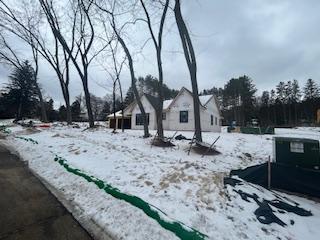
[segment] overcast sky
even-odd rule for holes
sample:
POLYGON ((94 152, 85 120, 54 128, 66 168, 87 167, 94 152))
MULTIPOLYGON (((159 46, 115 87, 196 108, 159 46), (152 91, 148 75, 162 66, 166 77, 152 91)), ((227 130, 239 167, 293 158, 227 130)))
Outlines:
MULTIPOLYGON (((259 90, 270 90, 280 81, 285 81, 296 79, 303 85, 306 79, 312 78, 319 83, 320 75, 320 0, 303 1, 299 0, 244 0, 240 1, 230 0, 183 0, 182 6, 185 19, 192 34, 192 38, 198 60, 198 83, 200 88, 222 87, 231 78, 246 74, 252 78, 259 90)), ((170 13, 165 37, 163 58, 165 83, 170 87, 179 89, 183 86, 190 88, 190 80, 181 47, 180 41, 176 27, 171 24, 173 15, 170 13)), ((62 101, 62 97, 58 82, 50 68, 44 61, 41 63, 39 80, 47 96, 54 98, 57 102, 62 101)), ((156 63, 153 46, 151 42, 143 49, 143 54, 135 57, 136 76, 143 76, 150 73, 157 76, 156 63)), ((92 66, 90 74, 90 89, 93 94, 103 96, 108 92, 99 85, 104 84, 108 81, 107 76, 98 66, 92 66)), ((75 74, 70 85, 72 96, 78 95, 82 90, 81 82, 75 74)), ((0 65, 0 85, 6 83, 8 78, 9 70, 0 65)), ((121 77, 125 90, 130 86, 130 78, 126 68, 121 77)), ((24 48, 18 41, 15 48, 24 48)))

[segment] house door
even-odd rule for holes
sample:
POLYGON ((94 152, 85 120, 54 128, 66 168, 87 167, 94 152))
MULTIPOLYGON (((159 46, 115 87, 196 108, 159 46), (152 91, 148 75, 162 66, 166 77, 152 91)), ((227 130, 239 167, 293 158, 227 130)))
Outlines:
MULTIPOLYGON (((125 118, 124 121, 124 129, 131 129, 131 118, 125 118)), ((118 119, 118 129, 121 129, 122 125, 122 119, 118 119)))

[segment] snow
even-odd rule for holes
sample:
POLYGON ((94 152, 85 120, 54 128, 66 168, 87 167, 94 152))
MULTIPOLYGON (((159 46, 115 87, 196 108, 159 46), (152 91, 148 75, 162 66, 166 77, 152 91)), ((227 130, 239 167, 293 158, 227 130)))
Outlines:
MULTIPOLYGON (((120 111, 122 110, 118 111, 115 113, 116 117, 122 117, 122 111, 120 111)), ((110 114, 106 117, 109 118, 114 118, 114 113, 110 114)))
MULTIPOLYGON (((86 127, 85 123, 78 129, 55 123, 51 129, 40 129, 36 132, 27 131, 19 126, 10 126, 12 133, 4 142, 12 146, 28 161, 31 168, 53 185, 68 196, 83 212, 83 216, 94 219, 101 226, 111 232, 114 236, 125 239, 175 239, 176 235, 164 229, 155 221, 147 216, 140 210, 125 202, 113 198, 93 185, 74 175, 67 172, 53 160, 55 154, 64 157, 70 165, 101 179, 124 192, 141 198, 167 214, 170 218, 181 222, 209 236, 209 239, 279 239, 318 239, 320 232, 320 204, 310 200, 282 193, 277 194, 299 203, 301 207, 312 211, 313 217, 303 217, 290 213, 277 215, 284 222, 294 219, 295 224, 284 227, 275 224, 267 225, 259 223, 253 213, 256 208, 256 204, 243 201, 237 193, 230 186, 224 187, 223 178, 233 169, 243 168, 265 162, 272 153, 272 135, 249 135, 237 133, 227 133, 225 127, 222 133, 215 133, 205 132, 203 136, 205 142, 211 143, 220 135, 216 147, 221 155, 201 157, 195 153, 187 154, 188 141, 174 141, 176 148, 163 148, 151 147, 150 143, 151 139, 144 139, 140 130, 129 130, 123 133, 112 134, 110 129, 101 128, 94 130, 83 131, 86 127), (34 144, 12 137, 15 135, 34 138, 39 144, 34 144)), ((297 136, 320 140, 320 128, 300 128, 296 129, 276 129, 276 136, 297 136)), ((273 199, 271 192, 249 184, 235 187, 268 199, 273 199)), ((190 138, 194 135, 191 131, 178 133, 190 138)), ((174 132, 166 131, 166 136, 172 136, 174 132)))
POLYGON ((169 99, 171 100, 164 100, 163 103, 163 110, 165 110, 169 107, 173 100, 174 99, 169 99))
POLYGON ((202 105, 205 106, 212 96, 213 98, 213 95, 201 95, 203 96, 199 96, 199 99, 202 105))

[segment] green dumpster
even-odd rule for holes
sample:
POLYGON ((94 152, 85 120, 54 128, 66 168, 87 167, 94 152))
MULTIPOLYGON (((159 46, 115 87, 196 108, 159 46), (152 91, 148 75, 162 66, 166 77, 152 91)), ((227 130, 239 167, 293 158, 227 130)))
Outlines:
POLYGON ((274 137, 274 158, 277 163, 281 163, 287 165, 293 166, 297 166, 303 168, 320 170, 320 157, 319 142, 318 140, 301 138, 279 137, 274 137))

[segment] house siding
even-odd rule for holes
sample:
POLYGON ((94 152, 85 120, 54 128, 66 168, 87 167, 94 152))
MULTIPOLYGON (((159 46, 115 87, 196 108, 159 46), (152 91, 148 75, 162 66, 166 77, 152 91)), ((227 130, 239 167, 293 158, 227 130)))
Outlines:
MULTIPOLYGON (((156 129, 156 118, 155 111, 153 107, 150 103, 145 96, 142 96, 141 101, 146 113, 149 113, 149 129, 154 130, 156 129)), ((135 105, 132 111, 131 122, 131 128, 136 130, 143 129, 143 125, 136 125, 136 114, 141 114, 138 104, 135 104, 135 105)))
MULTIPOLYGON (((166 120, 163 121, 163 125, 165 130, 184 130, 193 131, 195 126, 194 115, 194 110, 193 99, 189 92, 183 90, 179 97, 174 101, 170 108, 166 113, 166 120), (188 123, 180 123, 180 111, 188 111, 188 123)), ((202 131, 208 131, 221 132, 220 119, 220 113, 217 106, 214 98, 211 98, 209 102, 207 103, 206 108, 200 107, 200 113, 201 125, 202 131), (214 120, 211 126, 211 115, 213 115, 214 120), (215 125, 215 118, 217 118, 217 125, 215 125)))
POLYGON ((210 131, 217 132, 221 132, 221 128, 220 124, 221 120, 220 112, 218 108, 214 98, 211 98, 209 102, 206 105, 206 110, 201 109, 201 126, 203 131, 210 131), (213 125, 211 125, 211 114, 213 117, 213 125), (217 117, 217 125, 215 120, 217 117))
MULTIPOLYGON (((194 108, 192 95, 187 90, 183 89, 171 104, 169 109, 163 110, 166 114, 166 118, 163 122, 163 126, 164 130, 183 131, 194 131, 194 108), (188 123, 180 123, 180 111, 188 111, 188 123)), ((221 120, 220 112, 213 96, 206 105, 205 108, 200 105, 200 113, 201 125, 202 131, 206 131, 221 132, 220 120, 221 120), (211 125, 211 114, 213 117, 213 125, 211 125), (215 118, 217 118, 217 125, 215 119, 215 118)), ((145 96, 142 96, 141 100, 146 112, 149 113, 149 129, 153 130, 157 129, 156 119, 156 115, 155 111, 153 107, 145 96)), ((136 125, 136 114, 140 114, 140 109, 136 103, 132 110, 131 121, 131 125, 132 129, 143 129, 143 125, 136 125)))

